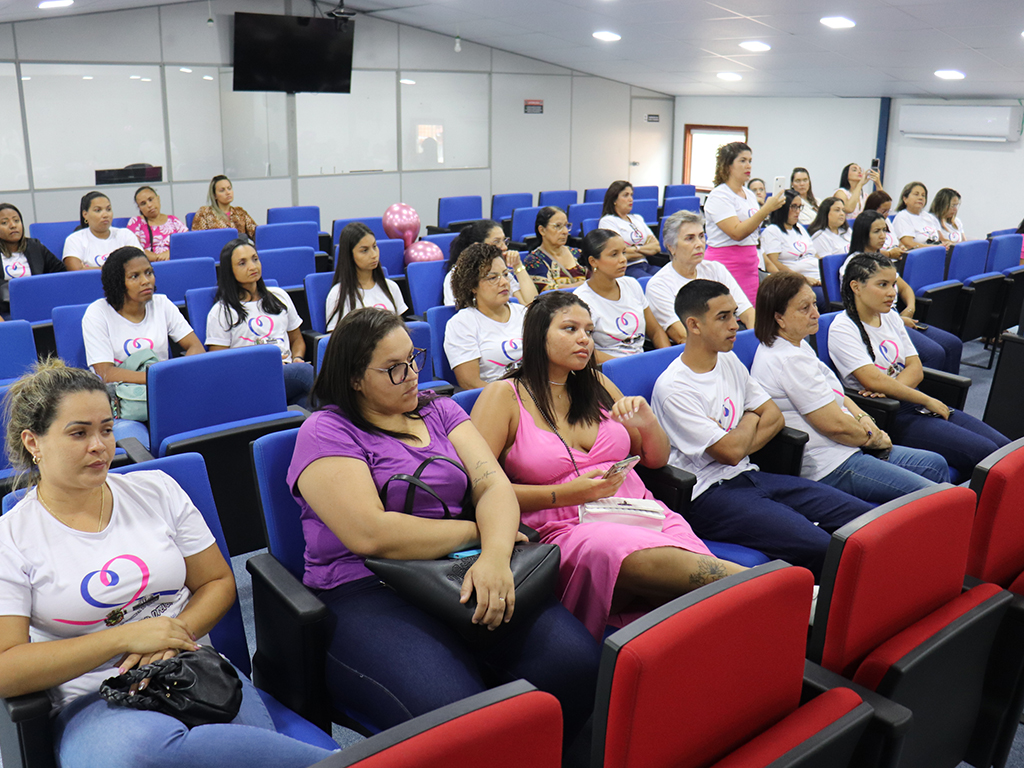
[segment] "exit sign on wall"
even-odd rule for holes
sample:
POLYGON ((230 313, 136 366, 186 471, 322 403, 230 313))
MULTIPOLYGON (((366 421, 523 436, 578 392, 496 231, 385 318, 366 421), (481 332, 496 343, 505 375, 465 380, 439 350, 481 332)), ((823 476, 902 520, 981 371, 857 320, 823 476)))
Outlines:
POLYGON ((660 114, 647 114, 645 117, 646 122, 651 123, 656 123, 660 122, 660 114))
POLYGON ((543 100, 531 99, 526 99, 524 102, 524 114, 543 114, 543 100))

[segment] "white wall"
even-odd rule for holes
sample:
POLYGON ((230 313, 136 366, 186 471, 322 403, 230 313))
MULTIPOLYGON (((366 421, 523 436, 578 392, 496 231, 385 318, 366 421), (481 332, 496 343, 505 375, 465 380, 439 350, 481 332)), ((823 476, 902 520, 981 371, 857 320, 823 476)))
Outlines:
MULTIPOLYGON (((772 177, 783 174, 788 179, 794 166, 807 167, 815 195, 820 201, 837 188, 842 168, 850 162, 869 165, 876 152, 880 99, 703 97, 676 97, 675 138, 673 154, 673 182, 681 183, 685 124, 739 126, 746 126, 753 157, 752 176, 765 179, 770 191, 772 177)), ((887 167, 883 183, 892 176, 891 168, 887 167)))
POLYGON ((1001 143, 916 139, 901 136, 898 129, 900 109, 909 104, 956 104, 977 105, 1002 104, 1017 107, 1017 102, 985 101, 946 102, 921 100, 893 99, 890 119, 887 165, 888 190, 896 200, 905 183, 919 181, 925 184, 929 193, 929 201, 940 188, 949 187, 959 192, 962 198, 959 215, 969 239, 982 238, 993 230, 1017 227, 1024 215, 1024 202, 1020 197, 1020 179, 1024 171, 1024 141, 1001 143))

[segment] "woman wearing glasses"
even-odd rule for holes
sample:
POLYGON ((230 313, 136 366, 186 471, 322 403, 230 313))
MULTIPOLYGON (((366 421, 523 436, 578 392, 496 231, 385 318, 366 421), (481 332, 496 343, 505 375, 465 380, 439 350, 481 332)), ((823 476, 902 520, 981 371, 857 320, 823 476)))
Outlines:
POLYGON ((509 238, 506 237, 500 224, 492 220, 486 219, 468 224, 451 243, 449 257, 445 267, 446 274, 443 283, 443 303, 450 306, 455 304, 454 294, 451 287, 451 272, 463 251, 472 244, 484 243, 498 247, 502 251, 507 267, 513 274, 510 283, 511 294, 524 305, 530 304, 537 294, 537 290, 531 279, 524 279, 521 284, 517 278, 524 278, 526 271, 518 251, 508 249, 509 238))
POLYGON ((803 200, 794 190, 790 189, 784 191, 786 201, 784 205, 772 212, 769 218, 771 222, 762 235, 762 247, 769 272, 792 271, 797 272, 805 276, 814 287, 820 285, 820 274, 816 252, 811 236, 799 221, 799 217, 803 209, 803 200))
POLYGON ((445 332, 444 351, 460 387, 467 389, 479 388, 501 377, 507 365, 519 361, 522 356, 522 325, 526 309, 523 305, 509 303, 511 275, 500 249, 492 245, 478 243, 465 248, 452 272, 452 286, 457 314, 449 320, 445 332))
POLYGON ((579 249, 566 246, 570 228, 565 212, 555 206, 546 206, 538 212, 535 222, 535 230, 542 243, 525 257, 524 264, 539 291, 579 286, 586 280, 587 270, 582 261, 579 249))
POLYGON ((517 610, 509 561, 519 522, 519 508, 508 480, 466 413, 451 400, 417 392, 421 350, 415 350, 400 316, 373 308, 359 308, 345 316, 333 332, 313 392, 321 407, 300 428, 287 478, 299 506, 306 545, 304 582, 331 610, 326 677, 335 707, 355 709, 384 729, 478 692, 499 681, 523 678, 560 699, 568 744, 587 719, 593 703, 600 648, 586 630, 553 597, 528 618, 517 610), (365 566, 362 558, 431 559, 476 546, 482 553, 463 578, 462 600, 476 599, 472 622, 492 628, 507 622, 503 639, 485 649, 469 645, 456 631, 385 587, 365 566), (378 491, 396 473, 414 473, 426 459, 440 456, 451 460, 430 462, 419 475, 439 496, 417 493, 414 513, 402 515, 408 485, 391 482, 383 502, 378 491), (458 518, 469 484, 476 519, 444 519, 442 501, 458 518))
POLYGON ((608 188, 603 203, 602 216, 599 222, 599 228, 610 230, 620 235, 626 244, 626 254, 628 261, 626 275, 637 278, 655 274, 659 269, 648 263, 647 257, 661 252, 661 247, 657 239, 639 214, 633 214, 633 186, 627 181, 614 181, 608 188))

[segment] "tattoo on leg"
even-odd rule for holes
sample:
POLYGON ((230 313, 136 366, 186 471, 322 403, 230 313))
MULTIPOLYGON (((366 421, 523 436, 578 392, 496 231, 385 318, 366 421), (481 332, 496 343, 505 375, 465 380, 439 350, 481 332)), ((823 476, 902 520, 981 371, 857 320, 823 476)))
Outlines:
POLYGON ((696 587, 703 586, 723 578, 727 575, 724 565, 718 560, 712 557, 702 555, 698 557, 698 562, 696 570, 689 575, 690 583, 696 587))

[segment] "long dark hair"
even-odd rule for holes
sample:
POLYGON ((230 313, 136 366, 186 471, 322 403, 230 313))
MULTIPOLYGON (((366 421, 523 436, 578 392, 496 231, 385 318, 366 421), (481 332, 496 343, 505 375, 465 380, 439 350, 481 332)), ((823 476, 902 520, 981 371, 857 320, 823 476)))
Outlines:
POLYGON ((849 179, 849 169, 856 163, 848 163, 842 170, 839 185, 840 188, 848 192, 851 190, 849 179))
MULTIPOLYGON (((783 232, 787 231, 790 208, 793 200, 798 197, 798 193, 792 189, 786 189, 783 193, 786 199, 786 203, 779 208, 771 212, 769 219, 770 223, 779 227, 783 232)), ((799 221, 793 228, 799 227, 799 221)))
POLYGON ((98 191, 93 191, 84 195, 81 199, 79 208, 80 216, 80 222, 75 231, 88 227, 84 214, 90 207, 92 201, 98 198, 105 198, 109 200, 107 195, 98 191))
POLYGON ((610 239, 614 237, 621 237, 620 233, 610 230, 601 228, 592 230, 583 238, 582 247, 583 263, 587 265, 588 270, 592 269, 589 263, 590 258, 600 259, 605 246, 610 239))
MULTIPOLYGON (((828 197, 821 202, 814 220, 807 228, 809 234, 813 235, 819 231, 828 230, 828 220, 831 207, 837 202, 842 202, 838 197, 828 197)), ((849 230, 849 224, 844 215, 844 220, 839 229, 839 233, 844 233, 849 230)))
POLYGON ((883 190, 877 190, 868 195, 865 201, 864 210, 877 210, 886 202, 891 202, 892 198, 888 193, 883 190))
MULTIPOLYGON (((239 247, 251 244, 245 239, 237 238, 230 241, 221 249, 218 277, 218 287, 215 296, 215 305, 221 303, 229 324, 228 329, 233 328, 245 321, 248 315, 239 292, 239 285, 233 274, 232 258, 234 251, 239 247), (232 320, 232 310, 236 319, 232 320)), ((285 303, 266 287, 262 274, 257 283, 256 296, 250 296, 249 301, 259 301, 261 310, 270 315, 278 314, 286 310, 285 303)))
MULTIPOLYGON (((312 397, 318 404, 317 409, 321 410, 328 406, 336 406, 358 429, 375 434, 385 434, 398 439, 413 439, 412 435, 380 428, 371 423, 363 414, 353 385, 366 372, 375 350, 383 338, 398 328, 406 329, 402 318, 393 312, 373 307, 361 307, 345 315, 330 336, 321 367, 313 386, 312 397)), ((420 393, 416 408, 406 415, 420 419, 422 408, 436 398, 433 394, 420 393)))
POLYGON ((125 265, 130 261, 137 258, 149 259, 139 247, 133 246, 123 246, 112 251, 103 264, 101 270, 101 281, 106 301, 114 310, 119 311, 123 308, 127 295, 125 271, 125 265))
MULTIPOLYGON (((365 237, 373 234, 371 229, 360 222, 352 222, 345 226, 339 237, 339 245, 332 285, 339 285, 339 301, 327 321, 328 325, 336 314, 341 313, 343 307, 347 306, 352 309, 362 305, 361 293, 353 251, 357 244, 365 237)), ((372 272, 375 283, 385 294, 394 306, 394 299, 387 284, 382 266, 378 263, 372 272)))
POLYGON ((496 221, 488 219, 482 219, 468 224, 461 229, 457 237, 452 240, 450 247, 449 255, 444 268, 445 273, 450 272, 462 252, 472 244, 483 243, 491 231, 496 228, 501 229, 501 225, 496 221))
POLYGON ((854 222, 851 237, 850 247, 848 253, 869 252, 869 239, 871 227, 875 221, 883 220, 887 218, 876 210, 866 210, 857 216, 854 222))
POLYGON ((845 311, 859 329, 862 340, 873 363, 876 358, 870 339, 859 316, 856 306, 855 295, 850 283, 855 280, 863 284, 881 269, 894 269, 892 262, 887 258, 877 253, 855 253, 842 276, 841 293, 845 311))
POLYGON ((811 203, 812 206, 816 208, 821 208, 813 193, 810 175, 808 170, 803 167, 794 167, 791 173, 790 182, 792 188, 794 178, 797 173, 802 172, 808 176, 808 189, 807 193, 804 197, 804 199, 811 203))
POLYGON ((7 210, 13 210, 22 222, 22 226, 23 230, 21 239, 17 245, 13 247, 9 246, 6 241, 0 241, 0 252, 10 255, 12 253, 24 252, 27 246, 26 227, 23 216, 18 208, 12 204, 6 203, 0 203, 0 212, 7 210))
MULTIPOLYGON (((575 305, 590 311, 589 305, 573 293, 562 291, 544 292, 530 304, 525 315, 523 329, 523 356, 520 366, 504 376, 524 385, 536 397, 537 406, 550 423, 555 423, 549 384, 549 359, 547 351, 547 335, 553 318, 557 312, 575 305)), ((570 403, 567 419, 570 425, 599 423, 614 404, 611 396, 602 383, 595 358, 592 354, 586 367, 569 375, 565 387, 570 403)))
POLYGON ((615 202, 620 194, 627 188, 633 189, 630 182, 622 180, 618 180, 611 183, 607 190, 603 202, 601 216, 612 215, 617 215, 615 208, 615 202))
MULTIPOLYGON (((142 213, 140 208, 139 212, 148 234, 148 241, 151 251, 153 246, 153 233, 152 228, 147 217, 142 213)), ((137 197, 140 192, 148 190, 154 193, 154 195, 159 196, 155 189, 147 185, 145 185, 138 188, 133 195, 133 199, 138 207, 137 197)))

